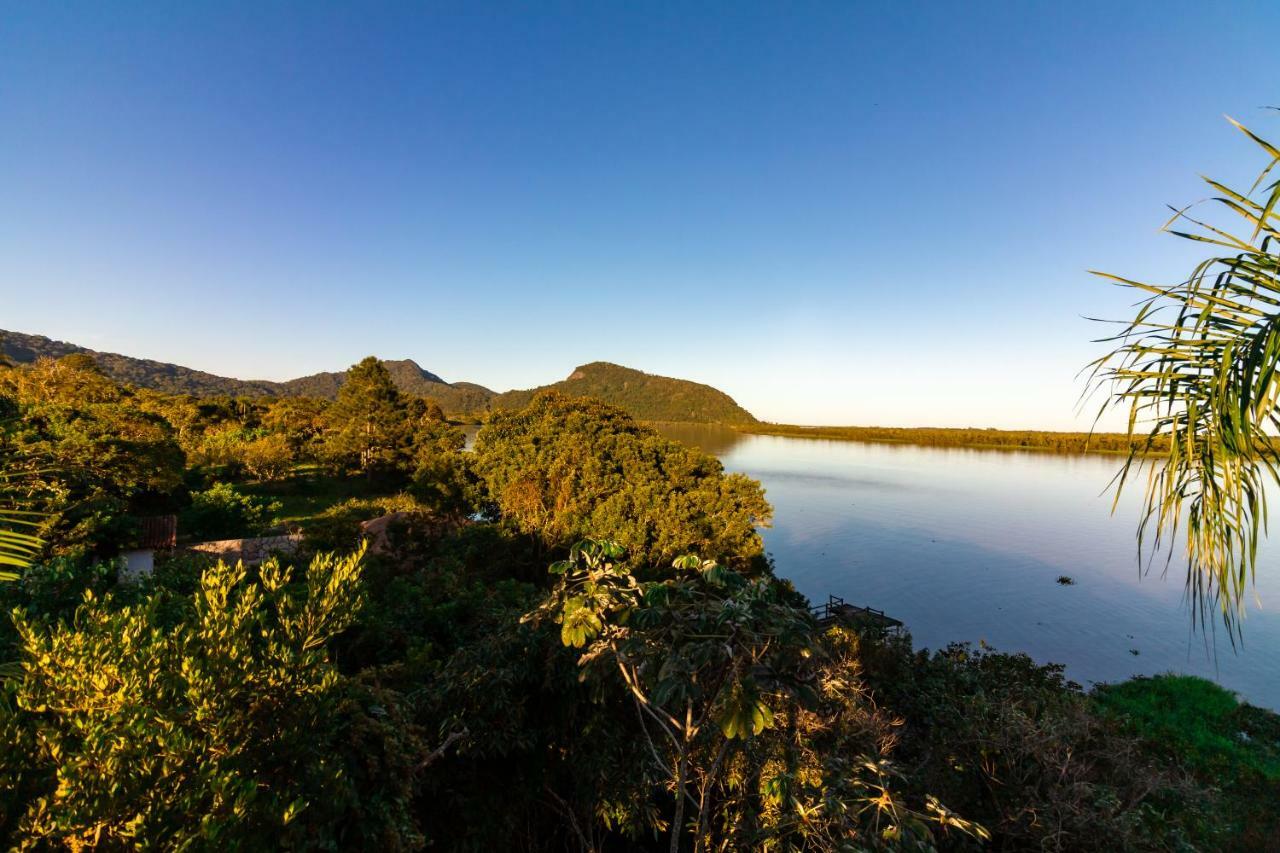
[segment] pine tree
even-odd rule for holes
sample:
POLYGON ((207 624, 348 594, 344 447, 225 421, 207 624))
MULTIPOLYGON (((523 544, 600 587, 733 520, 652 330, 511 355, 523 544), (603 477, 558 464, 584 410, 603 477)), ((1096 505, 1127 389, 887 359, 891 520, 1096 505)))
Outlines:
POLYGON ((350 369, 334 403, 326 414, 328 427, 325 445, 328 457, 341 465, 355 467, 371 476, 376 469, 394 467, 409 450, 411 432, 406 403, 385 366, 375 356, 369 356, 350 369))

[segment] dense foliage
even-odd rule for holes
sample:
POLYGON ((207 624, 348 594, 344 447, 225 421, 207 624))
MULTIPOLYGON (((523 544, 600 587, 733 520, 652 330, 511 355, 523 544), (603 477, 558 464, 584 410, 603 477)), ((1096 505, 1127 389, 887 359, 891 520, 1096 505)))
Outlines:
POLYGON ((11 427, 0 437, 17 490, 49 514, 36 531, 58 552, 114 554, 134 536, 133 512, 150 503, 164 505, 164 496, 180 485, 185 458, 168 421, 141 409, 132 395, 103 376, 91 362, 72 356, 59 361, 42 361, 24 369, 0 368, 0 392, 14 401, 18 410, 11 427))
MULTIPOLYGON (((16 848, 185 846, 191 849, 703 850, 1266 849, 1280 735, 1273 714, 1222 715, 1220 734, 1240 725, 1254 741, 1205 740, 1128 688, 1094 698, 1026 658, 962 649, 917 654, 906 641, 815 625, 804 600, 763 560, 757 528, 771 513, 759 486, 698 451, 665 440, 615 407, 547 392, 520 411, 494 413, 469 452, 432 402, 403 392, 375 359, 358 366, 337 402, 183 397, 116 388, 86 360, 75 357, 1 372, 16 417, 9 457, 34 470, 47 454, 69 466, 64 481, 116 487, 114 503, 97 500, 99 532, 125 528, 142 513, 176 510, 183 538, 255 532, 283 522, 300 525, 315 559, 244 567, 215 564, 197 555, 161 555, 153 575, 130 581, 113 561, 63 547, 0 591, 0 842, 16 848), (160 445, 113 443, 94 419, 155 436, 160 445), (130 476, 168 458, 165 478, 138 488, 130 476)), ((76 532, 73 503, 52 533, 76 532)))
POLYGON ((190 505, 179 514, 179 525, 185 537, 194 540, 220 540, 258 535, 267 529, 275 511, 279 510, 279 504, 273 504, 238 491, 230 483, 219 483, 204 491, 192 493, 190 505))
POLYGON ((768 523, 772 512, 758 483, 740 474, 726 474, 716 459, 666 439, 632 420, 624 411, 594 401, 567 398, 553 392, 543 392, 525 410, 495 413, 476 438, 474 466, 498 515, 550 548, 564 548, 581 538, 612 538, 644 565, 666 565, 683 553, 696 552, 715 559, 737 563, 761 556, 762 546, 756 527, 768 523))
POLYGON ((856 672, 856 664, 824 645, 802 600, 774 577, 750 577, 690 554, 674 560, 675 577, 659 581, 638 581, 618 560, 625 552, 617 543, 586 541, 571 548, 569 558, 550 567, 561 579, 533 618, 554 617, 563 645, 583 649, 578 661, 584 677, 621 682, 635 706, 638 728, 653 760, 648 786, 669 789, 672 805, 669 849, 675 853, 690 834, 695 849, 750 849, 815 845, 824 848, 892 839, 895 846, 930 848, 935 838, 931 825, 985 839, 987 831, 959 817, 931 796, 922 797, 924 810, 914 810, 896 792, 884 721, 877 721, 856 690, 841 689, 856 672))
POLYGON ((1211 682, 1190 676, 1165 675, 1098 687, 1092 697, 1105 716, 1126 731, 1139 736, 1146 749, 1159 760, 1181 764, 1199 780, 1207 780, 1221 791, 1213 820, 1221 847, 1235 849, 1273 849, 1280 837, 1280 815, 1274 807, 1280 800, 1280 715, 1240 702, 1232 693, 1211 682))
POLYGON ((358 618, 360 553, 341 559, 317 557, 295 585, 290 570, 270 561, 254 572, 221 564, 204 571, 189 602, 175 614, 163 606, 167 591, 159 590, 126 605, 86 591, 71 623, 53 623, 20 613, 14 617, 23 648, 22 676, 10 685, 9 708, 0 713, 0 727, 8 736, 0 756, 0 778, 25 796, 25 808, 6 815, 21 848, 39 841, 73 847, 164 844, 212 849, 259 847, 268 838, 285 847, 334 847, 394 840, 411 847, 417 836, 405 837, 408 777, 398 787, 381 773, 409 775, 415 758, 413 730, 394 731, 368 718, 374 697, 336 671, 328 642, 358 618), (377 771, 381 799, 366 797, 363 775, 377 771))
POLYGON ((892 641, 865 649, 862 660, 879 702, 901 718, 901 760, 913 769, 911 788, 932 793, 962 814, 980 820, 1007 849, 1136 850, 1224 849, 1230 837, 1214 824, 1218 798, 1172 757, 1152 755, 1148 744, 1096 712, 1078 686, 1065 681, 1059 666, 1038 666, 1026 655, 1006 655, 958 644, 933 653, 912 651, 906 643, 892 641))

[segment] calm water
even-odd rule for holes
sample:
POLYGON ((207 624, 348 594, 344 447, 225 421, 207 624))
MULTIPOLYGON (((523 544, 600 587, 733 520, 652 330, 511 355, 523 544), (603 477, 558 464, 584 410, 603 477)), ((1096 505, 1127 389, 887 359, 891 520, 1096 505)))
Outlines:
POLYGON ((906 623, 918 646, 936 648, 954 640, 984 641, 1003 651, 1024 651, 1039 661, 1065 663, 1069 676, 1084 684, 1176 670, 1211 678, 1258 705, 1280 707, 1280 542, 1264 548, 1245 623, 1245 649, 1235 653, 1224 637, 1217 642, 1216 661, 1203 636, 1190 634, 1180 568, 1139 578, 1134 539, 1134 496, 1112 517, 1109 497, 1102 493, 1119 463, 1116 458, 932 448, 742 435, 710 428, 674 427, 662 431, 718 455, 728 469, 760 479, 775 510, 773 526, 763 536, 779 572, 817 603, 830 594, 883 609, 906 623), (1075 586, 1058 585, 1060 574, 1074 578, 1075 586))

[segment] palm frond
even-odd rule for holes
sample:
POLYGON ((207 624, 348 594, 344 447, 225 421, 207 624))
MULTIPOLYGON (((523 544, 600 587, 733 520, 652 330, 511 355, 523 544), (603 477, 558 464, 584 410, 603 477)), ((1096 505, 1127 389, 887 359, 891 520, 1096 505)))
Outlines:
POLYGON ((45 543, 36 533, 47 518, 45 514, 28 509, 33 503, 20 486, 39 471, 27 470, 5 439, 11 424, 0 420, 0 582, 13 581, 19 577, 18 571, 29 567, 42 551, 45 543))
POLYGON ((1202 625, 1216 608, 1233 642, 1239 639, 1245 589, 1256 573, 1258 543, 1266 531, 1268 481, 1280 484, 1280 458, 1275 437, 1280 428, 1280 210, 1280 180, 1264 187, 1263 182, 1280 161, 1279 150, 1232 120, 1264 152, 1269 160, 1249 193, 1239 193, 1212 179, 1204 180, 1218 195, 1209 201, 1247 224, 1247 238, 1188 215, 1189 208, 1177 209, 1165 229, 1176 236, 1224 248, 1231 253, 1202 261, 1185 281, 1173 286, 1158 286, 1104 273, 1097 274, 1144 295, 1137 316, 1118 334, 1105 339, 1117 347, 1092 364, 1089 393, 1104 388, 1107 398, 1099 414, 1113 408, 1127 412, 1130 438, 1145 436, 1148 449, 1168 440, 1168 451, 1158 458, 1134 449, 1115 480, 1116 502, 1126 485, 1145 476, 1144 503, 1138 527, 1139 551, 1148 567, 1159 553, 1171 561, 1181 529, 1187 562, 1186 588, 1195 624, 1202 625))
POLYGON ((36 536, 22 531, 23 526, 33 528, 38 526, 22 513, 0 510, 0 581, 14 581, 20 576, 13 570, 29 567, 40 552, 43 546, 43 540, 36 536))

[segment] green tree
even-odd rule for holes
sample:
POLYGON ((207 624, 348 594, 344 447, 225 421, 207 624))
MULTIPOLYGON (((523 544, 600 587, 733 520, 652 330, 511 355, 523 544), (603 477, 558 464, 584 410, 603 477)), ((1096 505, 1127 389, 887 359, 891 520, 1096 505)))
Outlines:
POLYGON ((567 559, 549 569, 560 579, 542 606, 527 618, 535 621, 549 617, 559 624, 562 644, 582 650, 578 663, 585 678, 622 682, 634 705, 639 731, 670 794, 669 850, 676 853, 690 837, 695 850, 789 848, 801 842, 927 849, 933 846, 929 823, 985 838, 986 831, 960 818, 931 798, 925 812, 911 809, 889 789, 895 774, 889 762, 859 755, 860 770, 844 764, 834 773, 823 773, 824 758, 798 773, 805 758, 792 747, 797 735, 815 739, 856 713, 863 698, 856 690, 844 689, 843 701, 825 708, 818 688, 822 647, 803 599, 768 574, 753 578, 689 554, 674 561, 675 576, 659 581, 639 581, 620 560, 624 551, 617 543, 586 540, 573 546, 567 559), (791 731, 771 739, 769 732, 783 718, 791 731), (755 782, 754 797, 733 793, 755 782), (802 821, 793 821, 798 806, 802 821))
POLYGON ((185 459, 168 423, 158 416, 139 410, 131 394, 116 386, 82 358, 75 356, 58 361, 45 360, 0 374, 0 390, 12 396, 20 412, 5 448, 22 476, 14 481, 24 497, 49 514, 37 532, 56 550, 112 554, 131 537, 130 514, 148 499, 161 500, 180 484, 185 459))
POLYGON ((661 437, 651 429, 638 424, 620 409, 591 400, 567 398, 554 392, 543 392, 524 410, 494 413, 478 435, 474 449, 475 471, 483 479, 489 503, 507 522, 551 548, 565 547, 582 538, 610 538, 620 542, 634 559, 655 566, 668 566, 676 556, 695 551, 736 566, 760 558, 763 548, 756 527, 768 524, 772 512, 758 483, 742 475, 725 473, 718 459, 661 437))
POLYGON ((404 461, 412 437, 406 402, 394 383, 388 370, 376 357, 370 356, 350 368, 336 400, 326 413, 327 428, 325 442, 325 450, 329 458, 339 464, 372 475, 375 471, 395 468, 404 461))
POLYGON ((1109 274, 1101 275, 1145 296, 1138 314, 1112 339, 1118 347, 1093 364, 1093 386, 1106 392, 1102 410, 1116 409, 1127 415, 1130 436, 1140 439, 1117 477, 1116 500, 1128 482, 1146 472, 1145 505, 1138 532, 1140 545, 1149 538, 1152 558, 1164 546, 1173 549, 1181 528, 1187 564, 1186 586, 1194 618, 1205 621, 1215 604, 1234 642, 1246 588, 1256 570, 1259 539, 1266 527, 1266 481, 1280 481, 1280 449, 1273 437, 1280 424, 1280 241, 1280 181, 1265 182, 1280 160, 1280 150, 1233 121, 1265 154, 1266 164, 1250 191, 1241 193, 1215 180, 1205 179, 1215 195, 1211 203, 1246 229, 1237 234, 1178 209, 1164 228, 1174 235, 1213 247, 1220 253, 1199 263, 1184 281, 1170 285, 1149 284, 1109 274), (1159 456, 1143 453, 1161 448, 1159 456))
POLYGON ((295 461, 294 452, 288 437, 279 433, 271 433, 256 438, 245 443, 242 452, 243 465, 248 473, 259 480, 269 481, 278 479, 289 473, 295 461))
POLYGON ((314 398, 292 397, 274 401, 263 415, 262 425, 274 434, 283 435, 288 442, 292 456, 299 462, 315 461, 319 456, 320 440, 324 432, 326 411, 330 405, 327 401, 314 398))
POLYGON ((428 398, 424 401, 425 405, 424 415, 427 420, 439 422, 446 420, 445 413, 439 402, 433 399, 428 398))

